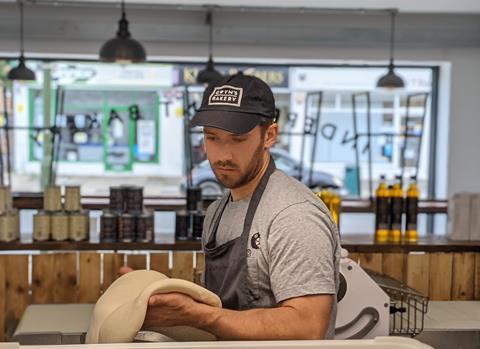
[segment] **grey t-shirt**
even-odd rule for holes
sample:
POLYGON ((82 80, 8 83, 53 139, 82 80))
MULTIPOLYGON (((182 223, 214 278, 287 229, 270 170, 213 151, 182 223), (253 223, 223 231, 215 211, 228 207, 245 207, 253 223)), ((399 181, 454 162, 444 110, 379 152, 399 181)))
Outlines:
MULTIPOLYGON (((337 229, 326 206, 308 187, 277 169, 271 176, 256 212, 248 239, 247 256, 249 284, 255 289, 250 290, 255 296, 254 307, 274 307, 280 302, 290 298, 308 295, 323 294, 333 294, 335 298, 326 338, 333 340, 337 307, 336 298, 339 282, 340 243, 337 229)), ((217 245, 223 244, 241 235, 244 221, 250 198, 246 198, 235 202, 228 202, 221 219, 216 238, 217 245)), ((209 238, 214 213, 221 200, 217 200, 208 207, 204 225, 203 245, 205 245, 209 238)))

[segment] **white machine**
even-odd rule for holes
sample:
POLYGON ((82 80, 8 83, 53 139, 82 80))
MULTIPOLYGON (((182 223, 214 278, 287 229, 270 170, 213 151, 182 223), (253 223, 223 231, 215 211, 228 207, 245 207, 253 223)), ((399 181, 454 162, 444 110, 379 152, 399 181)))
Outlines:
POLYGON ((336 322, 335 339, 351 339, 372 338, 389 335, 390 307, 390 298, 374 280, 355 262, 348 258, 348 252, 342 248, 342 254, 340 262, 340 287, 337 296, 337 315, 336 322))

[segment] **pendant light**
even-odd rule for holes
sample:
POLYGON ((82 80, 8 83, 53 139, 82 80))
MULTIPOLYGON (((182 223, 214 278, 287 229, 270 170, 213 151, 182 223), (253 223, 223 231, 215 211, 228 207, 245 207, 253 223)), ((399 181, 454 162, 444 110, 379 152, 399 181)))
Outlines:
POLYGON ((390 62, 388 68, 388 73, 380 78, 377 83, 377 87, 382 88, 386 88, 393 89, 402 88, 404 87, 404 83, 403 79, 399 76, 395 74, 394 67, 394 45, 395 23, 395 18, 397 11, 392 9, 390 12, 391 25, 390 38, 390 62))
POLYGON ((120 62, 118 63, 130 62, 137 63, 146 61, 146 53, 144 48, 141 43, 131 37, 128 27, 129 24, 126 18, 126 16, 124 0, 121 1, 121 18, 119 21, 119 27, 115 38, 113 38, 104 43, 100 51, 100 60, 104 62, 120 62))
POLYGON ((198 73, 197 78, 197 83, 206 84, 219 80, 222 76, 222 74, 216 70, 215 70, 214 66, 212 50, 213 44, 213 29, 212 10, 208 10, 206 18, 206 24, 209 25, 209 56, 208 61, 205 68, 198 73))
POLYGON ((10 70, 7 77, 10 80, 35 80, 35 73, 26 66, 25 61, 24 55, 23 32, 23 0, 19 0, 20 16, 20 51, 19 62, 18 66, 10 70))

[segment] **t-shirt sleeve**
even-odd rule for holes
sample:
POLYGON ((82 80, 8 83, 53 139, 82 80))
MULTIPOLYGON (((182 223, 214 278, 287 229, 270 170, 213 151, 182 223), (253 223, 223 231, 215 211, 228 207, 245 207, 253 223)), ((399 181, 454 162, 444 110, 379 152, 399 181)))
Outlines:
POLYGON ((338 251, 338 232, 329 214, 309 202, 294 204, 281 211, 273 220, 270 226, 268 238, 268 254, 271 289, 277 303, 287 299, 301 296, 319 294, 336 294, 335 264, 337 260, 336 255, 338 251))

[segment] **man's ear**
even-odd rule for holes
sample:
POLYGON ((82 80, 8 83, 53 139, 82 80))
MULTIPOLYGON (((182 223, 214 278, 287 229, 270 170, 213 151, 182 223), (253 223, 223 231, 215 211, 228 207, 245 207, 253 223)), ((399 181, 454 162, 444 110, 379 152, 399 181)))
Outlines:
POLYGON ((267 129, 265 139, 265 146, 266 148, 270 148, 276 143, 278 134, 278 124, 276 123, 272 123, 267 129))

